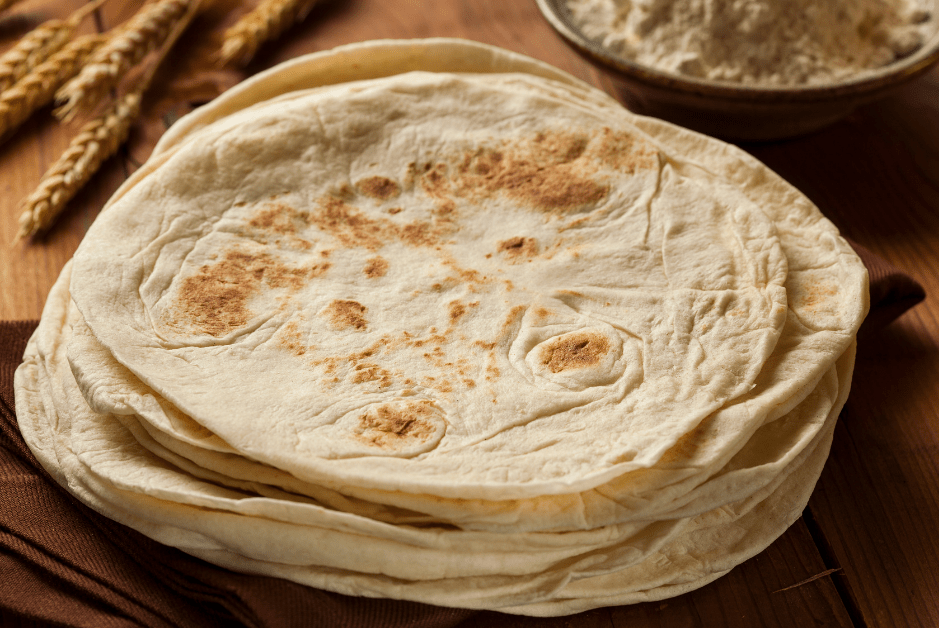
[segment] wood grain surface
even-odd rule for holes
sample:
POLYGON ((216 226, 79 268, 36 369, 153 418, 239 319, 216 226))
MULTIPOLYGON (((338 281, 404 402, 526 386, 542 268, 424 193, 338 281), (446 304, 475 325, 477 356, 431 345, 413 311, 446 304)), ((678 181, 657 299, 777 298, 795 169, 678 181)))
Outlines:
MULTIPOLYGON (((832 454, 804 517, 767 550, 706 588, 664 602, 605 609, 557 619, 522 619, 488 612, 475 616, 466 626, 649 627, 698 626, 854 626, 858 627, 939 626, 939 242, 939 69, 924 79, 818 133, 790 141, 743 146, 809 196, 843 232, 921 281, 928 299, 886 329, 866 337, 860 345, 854 387, 836 433, 832 454), (797 587, 781 590, 832 568, 838 571, 797 587)), ((279 41, 266 47, 245 71, 217 69, 212 57, 224 28, 253 6, 253 1, 215 0, 162 70, 126 147, 91 181, 45 238, 12 247, 20 203, 69 142, 79 124, 59 125, 43 110, 0 147, 0 319, 38 319, 49 288, 109 196, 145 159, 171 121, 251 74, 291 57, 347 43, 375 38, 460 37, 497 45, 541 59, 613 93, 613 82, 569 50, 542 19, 533 0, 440 0, 430 3, 401 0, 324 1, 279 41)), ((25 29, 51 17, 64 17, 84 0, 24 0, 13 16, 0 20, 0 46, 8 48, 25 29)), ((125 20, 142 2, 110 0, 84 28, 99 28, 125 20)))

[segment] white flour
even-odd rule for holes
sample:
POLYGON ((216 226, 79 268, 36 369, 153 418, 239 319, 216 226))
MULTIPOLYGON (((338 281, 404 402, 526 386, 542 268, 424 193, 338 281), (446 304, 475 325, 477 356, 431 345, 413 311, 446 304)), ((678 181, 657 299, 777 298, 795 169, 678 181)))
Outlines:
POLYGON ((788 85, 828 83, 856 76, 914 52, 922 45, 931 16, 914 0, 566 0, 574 19, 586 36, 621 55, 661 71, 747 84, 788 85))

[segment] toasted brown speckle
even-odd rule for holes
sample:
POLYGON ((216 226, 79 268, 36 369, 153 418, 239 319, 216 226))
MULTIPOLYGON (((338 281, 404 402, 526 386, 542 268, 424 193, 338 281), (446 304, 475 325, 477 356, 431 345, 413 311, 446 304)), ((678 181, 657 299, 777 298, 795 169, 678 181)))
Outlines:
POLYGON ((334 300, 325 308, 325 313, 336 330, 348 329, 363 330, 367 328, 367 321, 365 315, 367 308, 356 301, 352 300, 334 300))
POLYGON ((655 169, 658 165, 659 155, 655 147, 627 132, 621 131, 615 131, 604 127, 602 136, 595 150, 596 156, 599 161, 614 170, 621 172, 633 173, 639 170, 655 169))
POLYGON ((249 301, 264 287, 294 291, 303 287, 309 279, 324 274, 330 265, 324 263, 308 267, 292 267, 266 253, 249 253, 238 249, 225 252, 223 256, 212 263, 202 266, 195 274, 184 279, 180 284, 175 303, 167 312, 167 323, 177 327, 194 327, 202 332, 215 337, 221 337, 247 324, 253 314, 249 308, 249 301))
POLYGON ((296 356, 301 356, 305 354, 307 349, 298 325, 295 321, 290 321, 278 331, 277 337, 277 341, 280 346, 296 356))
POLYGON ((378 176, 373 176, 359 180, 356 184, 357 188, 366 196, 380 200, 386 200, 400 195, 400 187, 398 183, 386 177, 378 176))
POLYGON ((592 332, 584 331, 566 335, 548 343, 542 350, 540 358, 542 362, 552 373, 583 368, 598 364, 601 357, 610 350, 610 342, 605 336, 592 332))
POLYGON ((371 407, 359 416, 358 437, 368 443, 384 449, 396 449, 414 442, 424 442, 434 434, 433 409, 429 401, 410 401, 405 403, 390 403, 371 407))
POLYGON ((366 265, 363 271, 367 278, 376 278, 385 276, 389 267, 388 261, 378 255, 366 261, 366 265))
POLYGON ((828 302, 830 298, 837 294, 837 288, 833 286, 815 283, 807 283, 802 291, 795 294, 793 306, 797 309, 803 309, 813 313, 823 309, 828 302))
POLYGON ((302 225, 306 215, 283 202, 272 202, 266 204, 257 211, 247 223, 250 227, 279 235, 293 235, 297 233, 298 227, 302 225))
POLYGON ((454 301, 449 304, 449 316, 451 323, 455 323, 465 314, 466 310, 466 306, 461 303, 457 301, 454 301))
POLYGON ((504 254, 507 259, 511 262, 516 262, 534 257, 538 252, 538 247, 535 239, 526 237, 515 237, 498 243, 498 251, 504 254))

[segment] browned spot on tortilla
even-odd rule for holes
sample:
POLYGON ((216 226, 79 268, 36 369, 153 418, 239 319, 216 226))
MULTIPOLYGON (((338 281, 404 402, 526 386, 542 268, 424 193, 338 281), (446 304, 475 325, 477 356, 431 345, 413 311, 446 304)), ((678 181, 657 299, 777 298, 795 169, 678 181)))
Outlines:
POLYGON ((344 183, 336 189, 332 195, 346 201, 352 201, 356 196, 354 189, 348 183, 344 183))
POLYGON ((424 167, 424 171, 421 177, 421 185, 425 192, 430 195, 439 198, 445 198, 449 189, 449 183, 447 177, 448 168, 446 164, 442 163, 433 164, 427 163, 424 167))
POLYGON ((502 334, 504 335, 507 331, 510 328, 526 309, 524 305, 517 305, 511 308, 502 327, 502 334))
POLYGON ((332 196, 327 196, 320 199, 317 211, 309 215, 308 222, 336 238, 346 247, 363 247, 374 251, 382 246, 384 233, 386 226, 382 221, 372 219, 342 199, 332 196))
POLYGON ((456 212, 456 203, 451 199, 445 199, 439 201, 436 208, 435 213, 438 217, 445 219, 450 219, 456 212))
POLYGON ((497 380, 500 375, 500 370, 497 365, 490 363, 486 366, 485 372, 487 373, 485 377, 486 381, 493 381, 497 380))
POLYGON ((269 285, 274 288, 289 288, 295 290, 299 289, 306 284, 306 280, 320 276, 326 272, 331 266, 327 261, 304 268, 293 268, 280 264, 272 264, 265 273, 264 278, 269 285))
POLYGON ((503 194, 519 202, 547 211, 576 209, 594 204, 605 198, 610 187, 602 181, 601 170, 631 173, 644 169, 652 170, 658 166, 658 152, 652 145, 629 133, 605 128, 601 133, 565 132, 542 132, 531 137, 468 150, 454 160, 445 162, 416 164, 408 169, 408 177, 419 180, 422 188, 429 195, 439 199, 458 197, 474 200, 496 194, 503 194))
POLYGON ((803 289, 795 294, 794 305, 795 309, 803 309, 812 312, 817 312, 824 309, 824 306, 830 298, 836 295, 839 292, 835 286, 813 283, 809 283, 803 287, 803 289))
POLYGON ((400 187, 398 183, 386 177, 378 176, 373 176, 359 180, 356 184, 357 188, 365 195, 380 200, 386 200, 399 195, 400 191, 400 187))
POLYGON ((363 271, 366 276, 370 278, 375 278, 385 276, 389 267, 388 261, 380 256, 376 256, 366 261, 366 265, 363 271))
POLYGON ((403 403, 388 403, 370 407, 359 417, 358 438, 372 445, 385 449, 393 450, 417 442, 425 442, 434 435, 435 425, 433 419, 434 411, 430 401, 411 401, 403 403))
POLYGON ((582 331, 563 336, 547 344, 543 349, 540 357, 543 364, 553 373, 592 366, 598 364, 601 357, 610 350, 610 344, 607 338, 594 332, 582 331))
POLYGON ((544 319, 551 315, 551 311, 543 307, 538 307, 535 311, 535 315, 540 319, 544 319))
POLYGON ((364 330, 367 326, 367 321, 365 315, 367 308, 356 301, 352 300, 333 300, 325 309, 325 314, 329 317, 334 329, 338 330, 349 329, 364 330))
POLYGON ((537 243, 535 239, 526 237, 515 237, 498 243, 498 251, 506 255, 510 262, 516 262, 524 259, 529 259, 537 255, 538 251, 537 243))
POLYGON ((269 202, 256 212, 248 222, 248 226, 280 235, 295 235, 304 218, 304 214, 283 202, 269 202))
POLYGON ((604 127, 602 135, 594 151, 597 159, 602 163, 619 172, 633 173, 639 170, 649 170, 657 168, 659 159, 658 150, 651 144, 625 131, 615 131, 604 127))
POLYGON ((352 376, 352 382, 358 384, 370 382, 377 382, 379 388, 388 388, 392 383, 392 373, 376 364, 368 363, 364 363, 358 364, 354 367, 354 372, 352 376))
POLYGON ((319 199, 317 210, 306 216, 308 223, 333 236, 345 247, 363 247, 374 251, 382 247, 385 243, 396 240, 412 246, 437 246, 453 226, 448 220, 436 220, 432 222, 415 221, 405 225, 401 225, 387 218, 382 217, 374 218, 369 216, 344 200, 334 196, 326 196, 319 199))
POLYGON ((278 331, 276 336, 278 345, 297 356, 301 356, 306 353, 307 349, 301 333, 296 321, 291 321, 278 331))
POLYGON ((466 306, 458 301, 454 301, 449 304, 449 316, 451 323, 455 323, 465 314, 466 310, 466 306))
POLYGON ((414 222, 401 227, 398 231, 400 239, 406 243, 413 246, 431 246, 439 243, 440 232, 433 227, 430 223, 424 222, 414 222))
POLYGON ((245 325, 254 314, 249 309, 249 301, 263 288, 298 290, 304 286, 308 279, 321 275, 329 268, 329 264, 323 263, 307 267, 292 267, 265 253, 250 253, 239 250, 230 250, 225 252, 221 259, 202 266, 196 273, 182 280, 176 298, 176 303, 168 312, 167 323, 176 326, 194 327, 202 332, 215 337, 223 336, 245 325))
POLYGON ((486 151, 466 157, 464 162, 470 164, 468 171, 458 183, 462 189, 481 188, 489 192, 501 191, 511 198, 544 210, 573 209, 597 202, 607 194, 608 187, 588 178, 582 168, 576 167, 569 162, 552 163, 536 151, 531 155, 510 160, 498 159, 487 159, 486 151), (472 164, 481 160, 486 161, 485 174, 479 173, 479 167, 472 164))
POLYGON ((483 147, 465 152, 453 169, 442 163, 424 164, 420 177, 421 185, 425 192, 437 198, 458 197, 473 198, 502 193, 518 201, 544 210, 573 209, 597 202, 607 194, 607 186, 592 179, 598 166, 585 158, 590 139, 584 134, 556 133, 540 133, 532 138, 511 144, 507 142, 497 147, 483 147))

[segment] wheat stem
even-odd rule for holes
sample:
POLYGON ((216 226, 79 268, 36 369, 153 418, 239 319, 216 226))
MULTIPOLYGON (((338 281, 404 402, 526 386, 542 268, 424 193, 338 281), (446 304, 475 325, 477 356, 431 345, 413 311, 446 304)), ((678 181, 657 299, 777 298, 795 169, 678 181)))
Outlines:
POLYGON ((92 109, 111 89, 115 88, 129 70, 142 60, 147 54, 161 46, 174 26, 192 5, 192 0, 158 0, 143 6, 131 20, 89 59, 79 74, 62 88, 56 98, 64 103, 56 113, 59 117, 69 118, 79 111, 92 109))
POLYGON ((10 89, 0 93, 0 138, 4 138, 28 119, 31 114, 53 101, 56 90, 77 73, 88 57, 106 41, 107 36, 102 34, 94 34, 81 37, 71 42, 25 76, 10 89))
POLYGON ((241 65, 247 64, 256 53, 261 44, 280 35, 293 24, 303 20, 315 4, 317 0, 264 0, 252 11, 244 16, 234 25, 226 31, 219 57, 222 64, 237 63, 241 65))
POLYGON ((49 228, 65 206, 96 172, 107 158, 114 154, 127 137, 131 126, 139 115, 142 97, 152 82, 157 70, 179 37, 192 20, 198 10, 200 0, 192 0, 188 8, 164 40, 157 57, 147 69, 133 90, 114 102, 104 114, 85 124, 62 156, 44 175, 37 189, 23 201, 16 241, 33 236, 49 228))
POLYGON ((0 11, 3 11, 17 3, 22 0, 0 0, 0 11))
POLYGON ((68 42, 83 19, 106 0, 95 0, 76 11, 65 20, 49 20, 27 34, 12 48, 0 57, 0 92, 5 91, 54 53, 59 50, 68 42))

